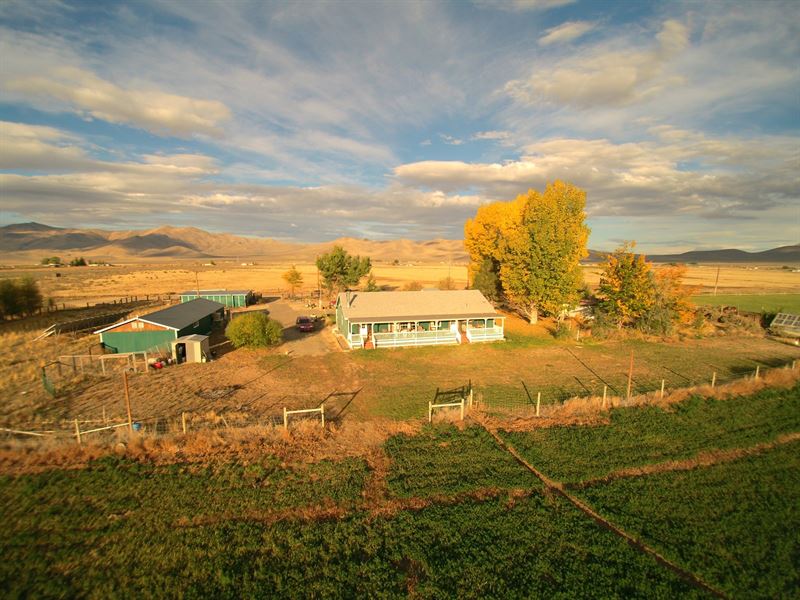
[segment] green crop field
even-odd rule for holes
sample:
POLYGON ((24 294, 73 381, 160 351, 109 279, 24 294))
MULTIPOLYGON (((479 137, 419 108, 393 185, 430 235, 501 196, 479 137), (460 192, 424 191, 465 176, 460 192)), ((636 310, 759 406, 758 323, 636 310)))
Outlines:
POLYGON ((773 440, 780 435, 800 431, 800 383, 789 390, 765 390, 751 396, 722 400, 694 397, 667 410, 652 406, 611 410, 610 424, 594 426, 554 427, 525 432, 501 432, 502 436, 528 460, 556 480, 573 483, 601 477, 619 469, 688 458, 702 451, 744 447, 773 440))
MULTIPOLYGON (((180 596, 190 598, 289 597, 479 598, 594 597, 642 598, 709 597, 706 593, 599 524, 543 484, 479 426, 432 425, 417 434, 390 437, 376 455, 316 462, 285 462, 268 455, 242 463, 233 458, 161 466, 113 456, 95 461, 83 468, 0 477, 0 554, 0 586, 6 597, 80 597, 99 598, 180 596)), ((735 598, 791 597, 800 584, 800 545, 795 534, 800 528, 800 442, 786 442, 786 435, 800 433, 800 386, 725 400, 693 398, 666 411, 651 407, 616 409, 607 425, 553 428, 501 434, 534 465, 553 477, 577 485, 573 493, 607 519, 715 589, 735 598), (623 468, 695 457, 698 453, 721 449, 734 453, 720 462, 687 470, 593 480, 623 468)))
POLYGON ((608 518, 655 546, 664 555, 688 566, 705 580, 715 582, 724 593, 736 598, 797 598, 800 583, 800 441, 764 453, 733 462, 685 472, 674 472, 619 480, 581 490, 581 496, 608 518))
POLYGON ((693 302, 698 305, 717 306, 735 306, 741 311, 745 311, 758 313, 762 312, 783 312, 800 313, 800 294, 779 293, 777 294, 738 294, 700 295, 692 297, 693 302))

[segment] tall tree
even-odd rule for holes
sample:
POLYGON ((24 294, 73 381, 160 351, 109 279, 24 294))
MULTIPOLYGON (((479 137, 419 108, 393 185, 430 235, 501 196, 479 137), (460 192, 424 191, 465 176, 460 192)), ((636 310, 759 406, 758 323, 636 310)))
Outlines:
POLYGON ((21 279, 18 285, 19 292, 18 293, 21 305, 22 312, 27 315, 30 315, 42 308, 43 298, 36 281, 31 277, 26 277, 21 279))
POLYGON ((633 325, 648 314, 655 302, 655 282, 651 268, 643 256, 634 253, 635 242, 626 242, 607 257, 602 267, 599 286, 600 312, 605 315, 619 328, 628 325, 633 325))
POLYGON ((563 307, 577 299, 582 278, 578 261, 587 255, 586 246, 589 230, 585 223, 585 192, 578 187, 559 181, 547 185, 543 193, 532 190, 510 202, 499 202, 481 207, 473 220, 466 221, 465 230, 465 245, 472 260, 471 270, 474 278, 482 269, 497 273, 503 295, 534 323, 538 320, 539 312, 559 316, 563 307))
POLYGON ((296 269, 295 265, 292 265, 291 269, 285 272, 282 277, 290 287, 291 291, 291 295, 294 296, 295 288, 303 284, 303 277, 301 273, 296 269))
POLYGON ((334 246, 332 251, 321 256, 317 260, 316 264, 323 279, 326 288, 330 294, 338 293, 348 288, 358 285, 361 279, 371 271, 371 262, 368 257, 352 256, 340 246, 334 246))
POLYGON ((498 269, 493 260, 487 257, 482 260, 478 269, 473 276, 472 289, 478 289, 488 299, 492 301, 496 301, 500 298, 501 292, 501 287, 499 278, 497 273, 498 269))

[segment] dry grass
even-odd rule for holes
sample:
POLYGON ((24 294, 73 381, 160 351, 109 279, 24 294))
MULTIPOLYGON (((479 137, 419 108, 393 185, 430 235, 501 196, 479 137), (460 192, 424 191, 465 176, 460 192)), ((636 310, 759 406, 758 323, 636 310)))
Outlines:
POLYGON ((377 457, 385 440, 394 435, 402 434, 411 435, 419 432, 423 423, 383 421, 345 423, 339 426, 332 424, 323 431, 317 422, 303 421, 285 431, 283 427, 265 426, 201 430, 187 433, 157 435, 136 433, 130 434, 122 427, 113 435, 85 439, 82 445, 76 444, 74 439, 62 438, 12 439, 3 441, 0 447, 0 473, 15 474, 65 468, 84 468, 89 462, 111 454, 123 454, 132 459, 155 464, 196 463, 204 464, 212 462, 236 460, 244 464, 256 463, 266 455, 276 457, 285 463, 312 463, 327 459, 335 460, 355 456, 377 457))

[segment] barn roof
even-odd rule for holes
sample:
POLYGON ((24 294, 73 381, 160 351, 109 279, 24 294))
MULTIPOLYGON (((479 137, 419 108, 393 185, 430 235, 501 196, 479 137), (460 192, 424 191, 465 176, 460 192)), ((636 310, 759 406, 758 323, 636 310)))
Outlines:
POLYGON ((125 323, 137 320, 146 322, 176 330, 182 329, 224 308, 224 304, 200 298, 164 309, 123 321, 94 332, 96 334, 115 328, 125 323))
POLYGON ((351 322, 371 322, 408 321, 477 318, 491 318, 497 316, 497 312, 479 290, 436 290, 432 291, 367 292, 350 292, 349 301, 347 292, 339 294, 337 304, 342 307, 344 317, 351 322))

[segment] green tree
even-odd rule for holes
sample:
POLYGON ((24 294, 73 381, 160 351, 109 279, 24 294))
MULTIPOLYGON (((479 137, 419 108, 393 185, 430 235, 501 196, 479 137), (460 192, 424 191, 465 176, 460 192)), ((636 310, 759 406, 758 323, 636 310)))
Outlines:
POLYGON ((21 305, 18 288, 13 280, 3 278, 0 282, 0 315, 2 318, 18 316, 21 312, 21 305))
POLYGON ((295 288, 302 285, 303 281, 303 277, 301 273, 296 269, 295 265, 292 265, 291 269, 285 272, 282 277, 287 283, 291 289, 291 295, 294 296, 295 288))
POLYGON ((20 280, 18 287, 18 292, 19 300, 21 305, 22 313, 28 315, 34 314, 37 310, 41 309, 43 304, 43 297, 35 280, 29 276, 20 280))
POLYGON ((374 292, 381 291, 382 287, 378 286, 373 274, 370 274, 367 280, 365 288, 365 292, 374 292))
POLYGON ((47 265, 52 264, 57 265, 61 264, 61 257, 57 257, 53 256, 55 257, 46 257, 41 259, 41 264, 43 265, 47 265))
POLYGON ((261 312, 252 312, 233 318, 226 328, 225 333, 235 348, 246 347, 263 347, 277 345, 282 341, 282 325, 261 312))
POLYGON ((579 261, 587 255, 586 245, 589 230, 585 223, 585 192, 576 186, 559 181, 547 185, 543 193, 532 190, 510 202, 497 202, 480 208, 474 220, 468 220, 465 226, 465 245, 472 260, 471 269, 474 278, 482 269, 490 268, 486 261, 491 260, 491 269, 498 276, 503 296, 533 323, 537 321, 540 312, 559 316, 564 306, 577 300, 582 280, 579 261))
POLYGON ((492 301, 498 301, 501 295, 501 289, 500 280, 498 276, 498 267, 491 258, 484 258, 482 261, 478 270, 473 276, 473 280, 471 288, 479 290, 488 299, 492 301))
POLYGON ((371 271, 371 260, 367 257, 351 256, 340 246, 334 246, 332 251, 321 256, 317 259, 316 264, 329 294, 337 294, 351 287, 357 286, 361 279, 371 271))
POLYGON ((650 264, 646 262, 644 256, 633 253, 635 242, 627 242, 607 256, 602 266, 598 294, 600 299, 599 310, 608 320, 619 328, 636 324, 647 315, 655 303, 656 286, 650 264))
POLYGON ((443 290, 455 290, 456 286, 455 282, 452 277, 448 276, 438 281, 438 289, 443 290))
POLYGON ((69 262, 70 266, 75 266, 73 267, 82 266, 87 266, 87 262, 86 261, 83 257, 79 257, 74 259, 69 262))

